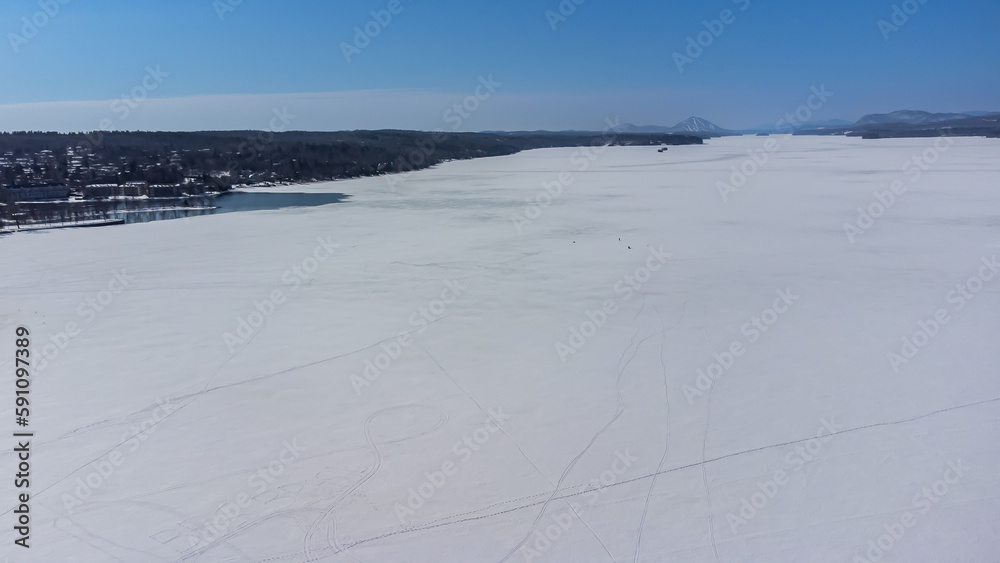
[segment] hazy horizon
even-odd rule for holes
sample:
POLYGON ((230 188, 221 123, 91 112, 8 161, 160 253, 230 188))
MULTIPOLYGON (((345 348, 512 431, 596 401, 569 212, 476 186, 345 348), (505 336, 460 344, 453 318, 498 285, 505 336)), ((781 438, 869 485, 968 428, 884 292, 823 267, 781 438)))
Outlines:
POLYGON ((0 67, 9 75, 31 78, 7 83, 0 95, 0 130, 92 131, 97 129, 178 131, 266 129, 273 109, 297 116, 292 129, 323 131, 362 129, 455 130, 601 130, 608 118, 638 125, 670 126, 695 115, 729 129, 748 129, 771 123, 809 102, 812 88, 824 88, 835 95, 811 111, 811 120, 855 120, 864 115, 907 109, 935 112, 1000 111, 995 93, 1000 85, 1000 42, 991 31, 1000 6, 980 0, 947 5, 933 2, 841 2, 835 6, 762 4, 752 0, 728 0, 667 6, 645 1, 626 6, 580 0, 470 7, 452 0, 425 7, 402 0, 377 0, 332 6, 314 0, 292 7, 228 0, 182 0, 169 6, 18 0, 0 7, 7 45, 0 49, 0 67))
MULTIPOLYGON (((372 93, 360 91, 273 95, 197 96, 182 98, 149 98, 133 109, 119 100, 100 100, 77 102, 54 102, 0 106, 0 132, 39 131, 66 133, 82 133, 99 130, 181 132, 253 130, 268 130, 271 119, 276 114, 291 117, 288 131, 326 132, 358 130, 390 130, 478 132, 491 131, 599 131, 608 128, 608 120, 639 126, 671 127, 689 118, 703 118, 727 130, 745 130, 774 125, 776 119, 742 120, 738 125, 713 117, 715 113, 693 111, 683 117, 662 119, 658 121, 623 118, 621 112, 603 111, 597 102, 589 115, 607 117, 578 119, 568 115, 553 115, 533 120, 501 117, 503 108, 513 112, 526 103, 523 97, 497 95, 494 104, 498 109, 463 119, 463 127, 448 127, 462 116, 452 111, 450 120, 436 113, 442 107, 452 110, 452 94, 402 91, 376 93, 390 99, 394 110, 375 117, 359 114, 369 103, 372 93), (195 106, 213 115, 209 119, 190 110, 195 106), (325 107, 327 103, 342 104, 335 108, 325 107)), ((888 107, 860 114, 847 116, 817 112, 811 122, 839 120, 853 123, 865 115, 885 113, 902 110, 944 113, 1000 112, 989 108, 968 109, 909 107, 888 107)))

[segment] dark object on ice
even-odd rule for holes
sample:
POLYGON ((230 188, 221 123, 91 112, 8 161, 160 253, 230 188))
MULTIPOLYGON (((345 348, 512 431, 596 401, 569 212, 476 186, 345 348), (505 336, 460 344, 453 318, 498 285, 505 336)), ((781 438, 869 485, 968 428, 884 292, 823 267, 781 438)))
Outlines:
POLYGON ((662 147, 657 151, 660 153, 662 153, 668 150, 668 147, 662 147))

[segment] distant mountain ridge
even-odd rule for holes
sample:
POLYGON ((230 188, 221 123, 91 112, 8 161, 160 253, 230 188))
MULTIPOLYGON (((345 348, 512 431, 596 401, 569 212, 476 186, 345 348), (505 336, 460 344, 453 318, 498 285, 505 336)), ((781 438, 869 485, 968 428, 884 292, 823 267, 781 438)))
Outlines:
POLYGON ((639 126, 627 123, 620 128, 621 133, 685 133, 706 137, 751 134, 793 133, 802 134, 861 134, 873 130, 892 130, 898 128, 927 131, 946 126, 964 128, 961 130, 975 130, 992 127, 994 118, 1000 114, 996 112, 976 111, 957 113, 940 112, 936 113, 918 110, 900 110, 892 112, 868 114, 853 122, 841 119, 835 119, 789 124, 780 129, 772 125, 764 125, 754 128, 735 130, 723 128, 708 120, 700 117, 691 117, 673 126, 639 126))
POLYGON ((864 117, 854 124, 844 127, 805 129, 795 133, 806 135, 837 135, 858 136, 871 139, 884 138, 956 136, 979 136, 996 138, 1000 137, 1000 113, 990 113, 983 115, 933 113, 907 110, 883 114, 874 114, 864 117))
POLYGON ((977 116, 971 113, 933 113, 925 111, 913 110, 901 110, 889 113, 881 114, 872 114, 866 115, 859 119, 854 125, 894 124, 903 124, 916 125, 962 119, 977 116))
MULTIPOLYGON (((782 126, 766 124, 754 128, 734 130, 724 128, 702 117, 693 116, 672 126, 623 124, 613 129, 616 134, 657 134, 692 135, 704 139, 723 136, 784 134, 817 135, 840 135, 878 137, 902 137, 952 135, 998 136, 1000 132, 1000 112, 973 111, 958 113, 939 112, 935 113, 918 110, 900 110, 892 112, 867 114, 856 121, 833 119, 788 123, 782 126)), ((574 135, 589 134, 585 131, 560 131, 508 132, 492 131, 487 133, 504 135, 519 134, 539 134, 574 135)))

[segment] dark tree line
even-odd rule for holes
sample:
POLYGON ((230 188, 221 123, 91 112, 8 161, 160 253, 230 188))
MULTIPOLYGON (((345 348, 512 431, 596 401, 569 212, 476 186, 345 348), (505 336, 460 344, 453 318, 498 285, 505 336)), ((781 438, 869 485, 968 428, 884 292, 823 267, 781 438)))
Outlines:
MULTIPOLYGON (((613 145, 702 144, 701 137, 669 134, 569 133, 439 133, 385 130, 379 131, 323 132, 210 131, 206 132, 99 132, 68 134, 45 132, 0 133, 0 204, 0 219, 9 222, 17 206, 33 217, 43 212, 39 206, 14 205, 9 187, 65 185, 78 190, 94 184, 124 184, 128 182, 145 182, 150 185, 183 184, 185 193, 194 195, 210 191, 225 191, 236 185, 272 182, 302 182, 354 178, 423 169, 450 160, 514 154, 527 149, 613 145)), ((94 208, 92 212, 103 216, 107 210, 94 208)))
MULTIPOLYGON (((36 159, 43 150, 52 151, 52 162, 33 164, 45 181, 78 187, 98 183, 123 183, 129 181, 143 181, 153 184, 181 183, 186 178, 215 183, 224 188, 229 185, 256 181, 295 182, 359 177, 424 168, 449 160, 512 154, 526 149, 591 145, 609 139, 612 144, 694 144, 703 142, 697 137, 677 135, 617 134, 600 136, 584 134, 534 134, 432 133, 407 131, 291 132, 226 131, 222 132, 97 132, 86 134, 65 134, 42 132, 0 133, 0 153, 36 159), (71 169, 67 160, 67 147, 73 147, 83 165, 71 169)), ((6 166, 0 177, 3 186, 17 185, 11 168, 6 166)))

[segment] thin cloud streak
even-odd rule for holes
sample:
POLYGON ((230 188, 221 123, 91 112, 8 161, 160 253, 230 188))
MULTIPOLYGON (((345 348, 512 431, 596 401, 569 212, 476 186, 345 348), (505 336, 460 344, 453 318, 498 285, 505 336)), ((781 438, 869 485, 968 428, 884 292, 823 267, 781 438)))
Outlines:
POLYGON ((366 129, 458 130, 465 131, 504 130, 601 130, 608 118, 641 124, 671 125, 703 110, 709 119, 726 120, 726 116, 715 116, 710 110, 715 102, 690 93, 679 94, 667 91, 569 93, 538 93, 504 92, 502 84, 490 98, 465 107, 476 107, 460 120, 454 118, 456 104, 461 104, 476 91, 472 86, 467 93, 449 93, 412 90, 375 90, 285 94, 233 94, 135 100, 130 104, 114 100, 53 102, 0 105, 0 126, 4 131, 35 130, 70 132, 101 130, 150 130, 173 131, 266 129, 275 110, 285 110, 295 116, 291 129, 322 131, 366 129), (681 111, 672 111, 668 108, 686 108, 681 111))

